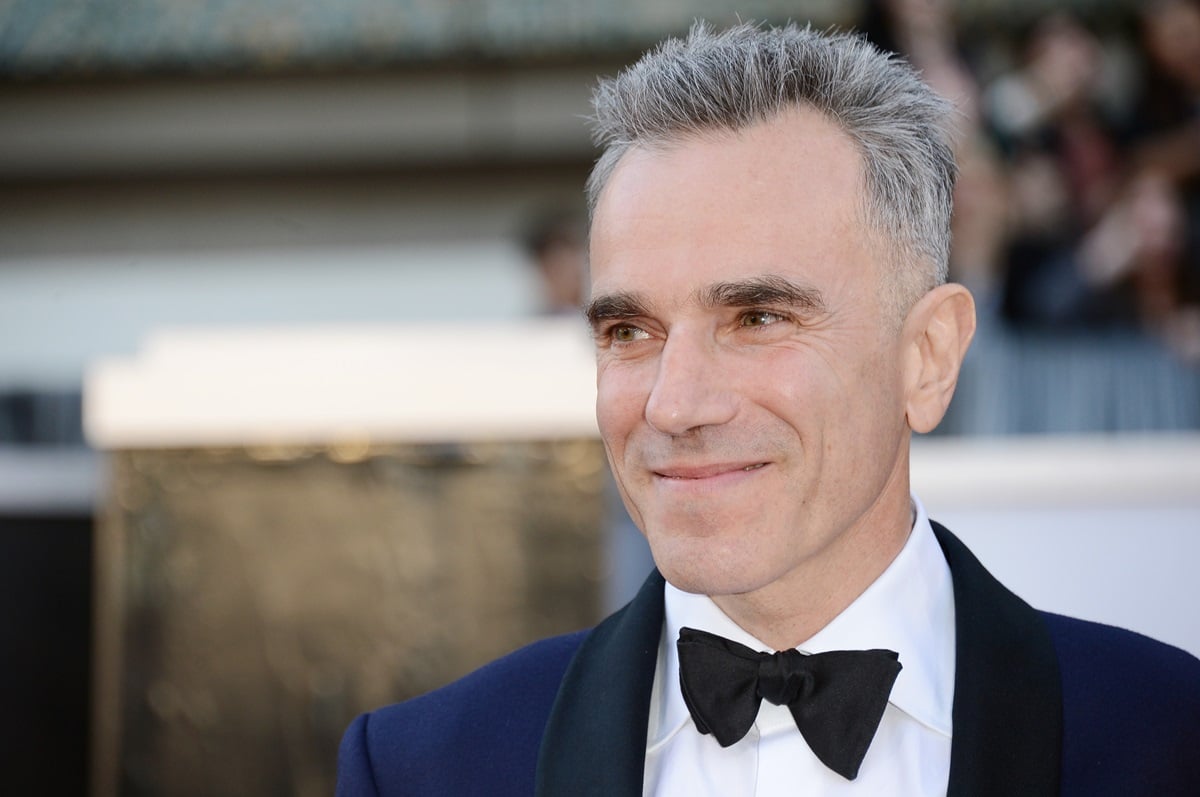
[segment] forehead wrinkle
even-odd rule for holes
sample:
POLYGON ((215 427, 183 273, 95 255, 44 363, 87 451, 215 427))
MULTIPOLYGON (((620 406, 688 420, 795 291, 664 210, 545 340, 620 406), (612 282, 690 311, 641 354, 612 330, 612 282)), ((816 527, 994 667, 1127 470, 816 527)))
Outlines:
POLYGON ((709 307, 748 307, 758 305, 784 305, 813 313, 823 312, 826 306, 820 291, 812 287, 803 286, 779 275, 764 275, 733 281, 715 283, 698 290, 697 295, 700 304, 709 307))

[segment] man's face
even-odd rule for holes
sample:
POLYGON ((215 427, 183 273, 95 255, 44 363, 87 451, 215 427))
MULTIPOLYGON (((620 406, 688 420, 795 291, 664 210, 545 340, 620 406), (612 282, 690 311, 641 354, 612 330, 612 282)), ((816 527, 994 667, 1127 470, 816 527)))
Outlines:
POLYGON ((620 490, 666 578, 681 589, 715 595, 752 592, 792 577, 846 539, 868 532, 881 504, 908 506, 907 439, 899 326, 881 304, 882 257, 859 217, 862 160, 844 134, 815 112, 798 110, 735 134, 718 133, 662 148, 630 150, 619 162, 597 203, 591 237, 591 315, 598 351, 598 422, 620 490))

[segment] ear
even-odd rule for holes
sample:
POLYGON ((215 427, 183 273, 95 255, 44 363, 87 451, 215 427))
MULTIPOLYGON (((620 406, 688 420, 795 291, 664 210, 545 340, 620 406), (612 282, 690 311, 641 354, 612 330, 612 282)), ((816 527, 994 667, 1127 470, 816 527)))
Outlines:
POLYGON ((956 284, 943 284, 928 292, 910 311, 904 323, 903 337, 905 349, 906 417, 910 429, 921 434, 932 431, 942 419, 953 395, 957 383, 961 365, 974 333, 976 324, 974 299, 964 286, 956 284))

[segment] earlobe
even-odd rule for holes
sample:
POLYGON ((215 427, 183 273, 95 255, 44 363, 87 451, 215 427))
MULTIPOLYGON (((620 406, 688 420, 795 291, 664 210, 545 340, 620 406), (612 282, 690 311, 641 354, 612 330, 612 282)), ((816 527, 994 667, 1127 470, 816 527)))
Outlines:
POLYGON ((931 290, 912 308, 905 323, 905 337, 908 355, 906 417, 911 430, 921 433, 932 431, 943 418, 955 390, 961 365, 975 331, 976 322, 974 301, 968 290, 959 284, 943 284, 931 290))

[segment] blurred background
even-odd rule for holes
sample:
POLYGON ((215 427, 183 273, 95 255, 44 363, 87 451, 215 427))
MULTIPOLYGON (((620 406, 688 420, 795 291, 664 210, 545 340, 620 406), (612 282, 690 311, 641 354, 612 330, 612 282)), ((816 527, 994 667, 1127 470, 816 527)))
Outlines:
POLYGON ((337 737, 356 712, 428 689, 534 637, 587 625, 626 598, 645 573, 647 554, 614 498, 588 414, 589 352, 574 319, 584 231, 582 185, 595 155, 584 120, 596 75, 613 73, 662 36, 685 32, 693 19, 799 21, 856 29, 908 58, 960 109, 953 277, 975 291, 982 323, 949 418, 916 452, 914 481, 934 516, 951 524, 999 574, 1052 608, 1134 626, 1200 653, 1200 628, 1180 608, 1195 604, 1200 508, 1200 3, 1195 0, 801 0, 586 2, 582 0, 333 0, 0 0, 0 629, 1 791, 16 794, 330 794, 337 737))

